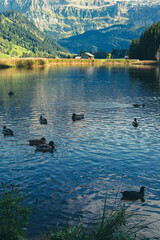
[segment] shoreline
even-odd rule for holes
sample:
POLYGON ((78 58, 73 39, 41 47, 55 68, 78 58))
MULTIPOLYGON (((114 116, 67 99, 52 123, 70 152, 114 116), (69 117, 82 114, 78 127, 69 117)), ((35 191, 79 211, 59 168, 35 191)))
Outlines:
POLYGON ((29 68, 42 67, 56 65, 62 65, 60 66, 69 65, 73 66, 86 65, 96 65, 94 66, 101 65, 145 65, 160 66, 160 62, 148 60, 127 59, 56 59, 38 58, 11 58, 7 59, 0 59, 0 69, 11 68, 29 68))

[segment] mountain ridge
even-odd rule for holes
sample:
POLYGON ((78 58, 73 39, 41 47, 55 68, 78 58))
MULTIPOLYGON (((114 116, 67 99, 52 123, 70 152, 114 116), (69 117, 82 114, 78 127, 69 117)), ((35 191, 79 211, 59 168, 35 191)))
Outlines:
POLYGON ((150 25, 154 22, 159 21, 160 11, 160 4, 159 0, 148 0, 144 1, 132 0, 125 0, 121 1, 117 0, 82 0, 79 2, 76 0, 55 0, 54 2, 50 0, 2 0, 0 12, 7 10, 16 10, 20 11, 41 30, 51 37, 56 40, 59 39, 66 38, 84 33, 84 32, 92 30, 97 30, 101 29, 117 24, 129 24, 141 27, 146 27, 150 25))

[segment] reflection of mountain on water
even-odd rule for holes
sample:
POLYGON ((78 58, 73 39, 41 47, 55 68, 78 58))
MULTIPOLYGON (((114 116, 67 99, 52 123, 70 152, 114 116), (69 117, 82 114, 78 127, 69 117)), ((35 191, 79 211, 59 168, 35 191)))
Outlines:
POLYGON ((6 113, 7 111, 12 117, 13 112, 17 112, 19 115, 23 116, 26 108, 28 108, 32 103, 33 99, 36 94, 38 84, 40 80, 41 79, 42 79, 44 74, 45 74, 44 70, 37 69, 31 70, 24 70, 8 69, 6 70, 1 70, 0 73, 0 103, 2 107, 2 109, 4 108, 6 113), (10 91, 14 92, 14 96, 9 98, 8 93, 10 91))
POLYGON ((140 96, 152 94, 147 91, 150 89, 159 92, 160 86, 160 68, 148 67, 133 67, 129 68, 125 67, 107 67, 103 66, 99 67, 56 67, 44 69, 23 70, 9 69, 0 71, 0 96, 1 112, 3 111, 9 118, 13 118, 14 116, 26 119, 26 114, 35 125, 37 120, 42 113, 49 121, 59 121, 63 118, 67 119, 66 124, 69 124, 72 112, 85 113, 84 108, 87 114, 91 106, 95 106, 95 111, 99 111, 99 106, 107 111, 109 109, 125 107, 125 104, 128 103, 128 96, 135 98, 135 97, 139 98, 140 96), (13 97, 8 96, 9 91, 15 92, 13 97))
POLYGON ((137 81, 142 84, 143 87, 149 89, 156 91, 156 89, 159 93, 160 89, 160 67, 143 66, 139 66, 134 68, 129 68, 129 75, 132 81, 132 84, 134 81, 137 85, 137 81))

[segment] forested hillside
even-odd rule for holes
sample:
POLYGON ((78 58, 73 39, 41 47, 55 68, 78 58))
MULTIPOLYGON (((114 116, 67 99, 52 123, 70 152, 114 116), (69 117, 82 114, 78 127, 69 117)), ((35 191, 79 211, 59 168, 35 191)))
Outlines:
POLYGON ((104 29, 88 31, 83 34, 68 38, 60 40, 59 43, 61 45, 73 53, 78 53, 82 50, 90 51, 90 50, 94 52, 97 51, 103 50, 111 52, 112 50, 113 49, 117 48, 118 49, 129 48, 130 45, 133 38, 136 38, 140 36, 142 32, 144 32, 145 28, 139 28, 132 25, 114 25, 116 26, 106 28, 104 29))
POLYGON ((149 60, 155 60, 155 56, 157 51, 160 46, 160 21, 157 23, 155 23, 148 27, 144 33, 144 34, 141 35, 140 39, 133 39, 133 40, 130 46, 129 53, 129 57, 134 59, 149 60))
POLYGON ((68 51, 66 50, 57 43, 49 38, 36 27, 25 18, 20 12, 16 11, 8 11, 0 14, 0 52, 12 56, 12 55, 22 57, 30 57, 34 56, 39 57, 54 57, 58 55, 62 55, 68 51))

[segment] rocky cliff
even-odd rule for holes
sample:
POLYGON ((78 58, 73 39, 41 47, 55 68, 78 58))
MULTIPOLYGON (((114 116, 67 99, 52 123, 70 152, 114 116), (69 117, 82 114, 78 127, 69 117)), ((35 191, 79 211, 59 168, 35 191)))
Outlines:
POLYGON ((46 33, 50 36, 55 39, 59 39, 77 35, 92 30, 96 30, 101 29, 112 26, 116 24, 129 24, 141 27, 146 27, 160 20, 160 0, 140 0, 125 0, 121 1, 115 0, 50 0, 1 0, 1 12, 8 10, 17 10, 21 12, 41 30, 46 33))

